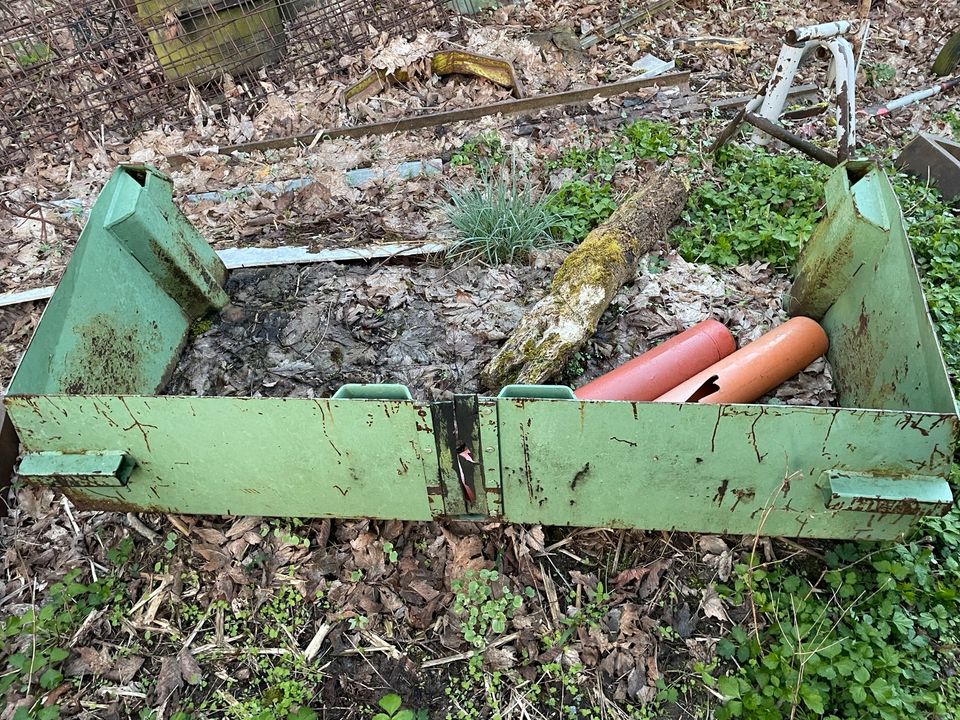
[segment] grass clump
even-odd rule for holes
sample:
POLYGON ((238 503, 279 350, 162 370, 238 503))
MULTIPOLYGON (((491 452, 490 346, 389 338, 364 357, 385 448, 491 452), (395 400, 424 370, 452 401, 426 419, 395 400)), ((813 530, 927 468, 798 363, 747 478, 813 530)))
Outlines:
POLYGON ((555 223, 554 213, 547 207, 547 199, 532 188, 529 183, 518 180, 515 166, 512 172, 495 174, 483 173, 477 181, 463 190, 448 188, 451 200, 444 210, 459 234, 450 251, 453 256, 478 257, 491 264, 507 263, 526 259, 533 250, 550 247, 557 243, 550 231, 555 223))

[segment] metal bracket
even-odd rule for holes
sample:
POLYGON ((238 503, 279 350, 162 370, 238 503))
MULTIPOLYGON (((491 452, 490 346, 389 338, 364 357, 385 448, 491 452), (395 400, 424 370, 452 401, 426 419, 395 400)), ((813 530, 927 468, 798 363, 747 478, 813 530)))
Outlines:
POLYGON ((954 504, 949 485, 945 479, 931 476, 879 477, 874 475, 836 471, 827 471, 824 491, 826 507, 832 510, 854 511, 880 514, 917 516, 928 515, 946 515, 954 504))
POLYGON ((895 161, 897 167, 925 181, 930 180, 941 192, 948 202, 960 198, 960 144, 948 138, 925 133, 921 133, 910 142, 895 161))
POLYGON ((349 383, 340 387, 334 394, 331 399, 362 399, 412 401, 412 396, 406 386, 401 384, 371 384, 349 383))
POLYGON ((122 452, 98 452, 80 453, 38 452, 25 454, 18 469, 19 475, 32 482, 63 488, 106 487, 121 487, 126 485, 136 464, 134 459, 122 452))
POLYGON ((503 387, 497 397, 502 398, 537 399, 575 400, 577 399, 570 387, 562 385, 531 385, 515 384, 503 387))
POLYGON ((431 407, 438 460, 439 483, 442 491, 445 516, 488 516, 496 509, 488 506, 486 475, 483 456, 484 452, 481 436, 481 421, 479 411, 479 400, 477 395, 454 395, 454 400, 434 403, 431 407))
POLYGON ((711 147, 713 153, 736 133, 745 121, 755 127, 751 141, 759 145, 766 145, 774 137, 833 167, 848 158, 856 145, 856 116, 855 83, 856 67, 852 44, 843 36, 852 30, 853 24, 844 20, 838 22, 793 29, 787 32, 771 78, 720 134, 711 147), (779 122, 799 68, 811 55, 818 52, 829 52, 830 60, 827 82, 835 85, 838 147, 836 157, 787 131, 779 122))

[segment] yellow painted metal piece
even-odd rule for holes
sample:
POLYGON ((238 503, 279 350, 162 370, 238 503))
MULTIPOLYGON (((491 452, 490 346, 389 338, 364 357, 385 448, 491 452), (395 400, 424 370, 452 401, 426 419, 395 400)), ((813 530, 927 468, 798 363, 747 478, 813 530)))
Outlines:
POLYGON ((276 0, 256 0, 224 3, 224 7, 211 12, 208 3, 186 2, 170 7, 167 0, 136 0, 137 14, 147 33, 167 78, 174 82, 205 83, 225 73, 236 74, 257 69, 276 62, 284 51, 285 39, 281 15, 276 0))
POLYGON ((447 50, 436 53, 433 57, 431 63, 432 72, 439 75, 458 74, 464 74, 486 79, 501 86, 512 88, 516 97, 520 98, 524 97, 523 87, 516 75, 512 62, 495 57, 458 50, 447 50))
MULTIPOLYGON (((436 75, 463 74, 485 79, 498 85, 513 89, 515 97, 519 99, 525 96, 522 85, 511 62, 495 57, 458 50, 448 50, 435 53, 431 59, 431 71, 436 75)), ((342 101, 347 105, 374 97, 394 83, 405 83, 411 78, 408 70, 398 70, 392 73, 376 70, 368 74, 343 92, 342 101)))

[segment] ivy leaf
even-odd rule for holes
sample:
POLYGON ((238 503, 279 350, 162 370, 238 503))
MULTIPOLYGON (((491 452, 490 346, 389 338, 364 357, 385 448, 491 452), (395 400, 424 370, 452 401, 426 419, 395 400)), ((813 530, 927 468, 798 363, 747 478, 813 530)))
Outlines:
POLYGON ((893 614, 893 623, 903 635, 911 636, 914 632, 914 623, 906 614, 898 610, 893 614))
POLYGON ((719 656, 725 658, 729 658, 733 656, 736 650, 734 645, 728 638, 724 638, 719 640, 716 647, 716 651, 719 656))
POLYGON ((61 648, 55 647, 50 650, 48 654, 51 662, 60 662, 64 660, 69 656, 69 652, 61 648))
POLYGON ((59 684, 63 678, 62 674, 58 671, 52 668, 49 668, 40 675, 39 681, 40 687, 46 690, 51 690, 59 684))
POLYGON ((379 700, 378 704, 388 715, 392 716, 401 708, 402 701, 399 695, 392 693, 384 696, 379 700))

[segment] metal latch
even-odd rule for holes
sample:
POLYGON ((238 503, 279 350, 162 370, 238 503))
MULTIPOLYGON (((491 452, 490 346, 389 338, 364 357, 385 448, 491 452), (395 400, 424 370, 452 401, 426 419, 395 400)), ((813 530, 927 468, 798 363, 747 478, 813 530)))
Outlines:
POLYGON ((448 401, 433 403, 431 409, 438 460, 439 484, 443 500, 444 514, 450 516, 486 516, 499 514, 496 508, 490 507, 488 503, 479 410, 479 400, 477 395, 455 395, 452 402, 448 401))
POLYGON ((833 470, 825 473, 826 482, 825 491, 827 509, 898 515, 944 515, 950 511, 954 500, 947 480, 939 477, 914 475, 901 477, 885 477, 833 470))
POLYGON ((133 470, 136 466, 136 460, 122 452, 98 452, 78 453, 38 452, 26 454, 21 460, 18 471, 19 475, 32 482, 64 488, 97 487, 120 487, 126 485, 133 470))

